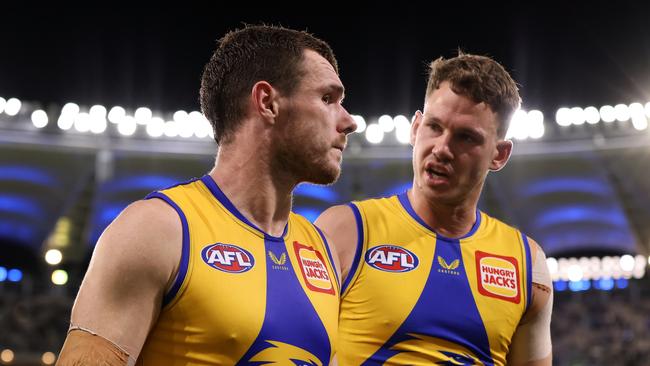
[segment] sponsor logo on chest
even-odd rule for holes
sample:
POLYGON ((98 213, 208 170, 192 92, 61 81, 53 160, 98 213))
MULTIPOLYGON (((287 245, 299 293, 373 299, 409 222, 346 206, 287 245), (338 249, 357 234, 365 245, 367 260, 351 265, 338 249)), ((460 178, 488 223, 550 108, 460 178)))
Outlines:
POLYGON ((321 253, 312 247, 294 241, 294 251, 304 282, 310 290, 334 295, 334 287, 324 259, 321 253))
POLYGON ((371 248, 367 252, 365 258, 366 263, 372 267, 379 270, 389 272, 407 272, 417 268, 419 261, 418 257, 413 253, 402 247, 391 245, 382 245, 371 248))
POLYGON ((220 243, 216 243, 204 247, 201 252, 201 256, 204 262, 211 267, 224 272, 233 273, 242 273, 248 271, 254 267, 255 261, 253 255, 246 250, 236 245, 220 243))
POLYGON ((281 270, 286 271, 290 269, 287 265, 286 267, 287 256, 286 252, 282 252, 281 255, 277 256, 273 251, 269 250, 268 251, 268 255, 272 262, 271 267, 271 269, 276 270, 281 270))
POLYGON ((458 276, 460 275, 460 272, 456 269, 458 269, 460 265, 460 261, 459 259, 455 259, 449 263, 441 256, 439 255, 437 256, 439 267, 437 270, 440 273, 448 274, 458 276))
POLYGON ((476 253, 477 279, 479 292, 483 295, 519 304, 521 298, 519 270, 518 261, 513 257, 504 256, 478 251, 476 253))

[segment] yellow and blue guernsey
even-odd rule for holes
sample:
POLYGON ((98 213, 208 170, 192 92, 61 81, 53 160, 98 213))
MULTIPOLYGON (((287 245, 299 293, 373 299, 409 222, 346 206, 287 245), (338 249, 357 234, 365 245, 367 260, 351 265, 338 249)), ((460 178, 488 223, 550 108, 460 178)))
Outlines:
POLYGON ((233 206, 211 177, 207 176, 151 194, 146 197, 163 199, 176 210, 181 219, 183 231, 182 254, 178 275, 171 289, 163 298, 163 308, 138 358, 137 365, 280 365, 327 366, 335 352, 339 301, 339 286, 327 244, 322 234, 304 218, 291 212, 282 237, 269 236, 249 221, 233 206))
POLYGON ((475 223, 470 232, 460 239, 450 239, 436 233, 414 212, 406 193, 396 196, 350 203, 356 219, 359 236, 358 249, 349 275, 343 284, 339 328, 339 365, 504 365, 513 334, 528 305, 531 288, 531 253, 527 237, 517 230, 477 210, 475 223))

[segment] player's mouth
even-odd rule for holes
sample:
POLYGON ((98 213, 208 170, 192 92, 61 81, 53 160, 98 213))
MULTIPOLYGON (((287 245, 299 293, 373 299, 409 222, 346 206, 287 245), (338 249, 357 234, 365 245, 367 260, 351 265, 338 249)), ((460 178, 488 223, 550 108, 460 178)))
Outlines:
POLYGON ((431 165, 428 165, 425 170, 430 183, 435 184, 448 183, 450 179, 450 174, 449 170, 431 165))

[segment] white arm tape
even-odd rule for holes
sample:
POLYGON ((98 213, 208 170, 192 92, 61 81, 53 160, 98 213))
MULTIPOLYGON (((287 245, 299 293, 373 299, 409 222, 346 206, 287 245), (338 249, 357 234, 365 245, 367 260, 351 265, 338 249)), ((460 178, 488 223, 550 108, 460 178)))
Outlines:
POLYGON ((76 325, 71 323, 69 328, 68 330, 68 334, 70 331, 77 330, 82 331, 90 334, 94 336, 98 336, 104 339, 110 343, 121 351, 128 356, 128 361, 127 366, 134 366, 136 362, 136 359, 129 354, 125 349, 116 343, 109 339, 98 334, 92 330, 87 328, 76 325))
POLYGON ((533 264, 532 273, 532 282, 540 284, 545 286, 552 289, 552 282, 551 278, 550 273, 547 266, 546 257, 543 251, 538 248, 536 257, 533 264))
POLYGON ((552 351, 552 347, 550 327, 552 312, 553 297, 551 277, 546 262, 546 257, 542 250, 538 248, 532 271, 533 282, 549 288, 550 295, 541 309, 524 323, 519 325, 513 336, 508 358, 510 363, 517 364, 524 364, 527 362, 544 359, 550 355, 552 351))

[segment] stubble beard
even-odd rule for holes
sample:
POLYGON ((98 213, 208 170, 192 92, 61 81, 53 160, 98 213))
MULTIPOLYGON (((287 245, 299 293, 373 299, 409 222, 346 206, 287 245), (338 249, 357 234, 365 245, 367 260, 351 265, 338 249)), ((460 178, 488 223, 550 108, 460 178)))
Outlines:
POLYGON ((277 164, 279 169, 284 172, 292 175, 298 183, 305 182, 322 185, 328 185, 333 183, 339 178, 341 170, 340 165, 332 165, 327 158, 327 151, 321 154, 313 150, 300 149, 293 146, 285 148, 278 152, 277 164))

